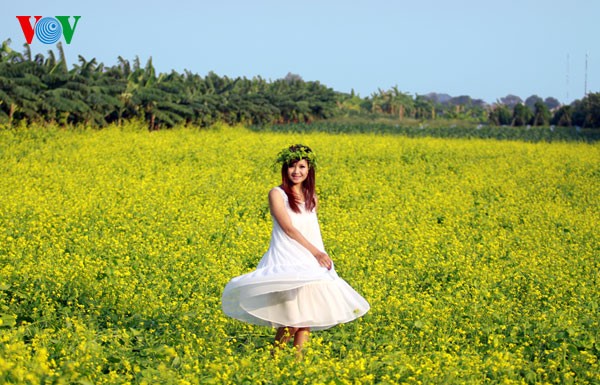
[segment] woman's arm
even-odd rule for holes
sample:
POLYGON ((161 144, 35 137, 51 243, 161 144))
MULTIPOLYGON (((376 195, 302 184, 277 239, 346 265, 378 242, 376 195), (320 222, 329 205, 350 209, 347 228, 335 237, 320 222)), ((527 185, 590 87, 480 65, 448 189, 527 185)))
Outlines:
POLYGON ((294 227, 285 207, 285 202, 280 192, 273 188, 269 193, 269 205, 271 213, 277 221, 282 229, 286 234, 308 250, 317 260, 321 266, 331 270, 332 262, 329 256, 324 252, 318 249, 313 245, 294 227))

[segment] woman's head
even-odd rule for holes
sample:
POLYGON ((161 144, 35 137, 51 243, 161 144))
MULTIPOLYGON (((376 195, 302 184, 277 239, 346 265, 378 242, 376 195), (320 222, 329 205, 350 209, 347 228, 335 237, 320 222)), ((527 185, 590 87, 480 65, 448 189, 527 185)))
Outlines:
POLYGON ((316 156, 314 152, 308 146, 301 144, 296 144, 288 147, 279 152, 277 158, 277 163, 281 163, 283 167, 293 165, 291 164, 295 162, 303 159, 307 161, 309 168, 316 169, 316 156))
POLYGON ((315 180, 316 158, 315 154, 308 146, 301 144, 296 144, 282 150, 278 155, 277 162, 281 163, 282 186, 289 198, 291 209, 296 212, 299 212, 293 193, 292 188, 295 185, 301 183, 302 191, 306 200, 305 204, 306 209, 310 211, 315 207, 316 202, 314 197, 315 193, 315 180))

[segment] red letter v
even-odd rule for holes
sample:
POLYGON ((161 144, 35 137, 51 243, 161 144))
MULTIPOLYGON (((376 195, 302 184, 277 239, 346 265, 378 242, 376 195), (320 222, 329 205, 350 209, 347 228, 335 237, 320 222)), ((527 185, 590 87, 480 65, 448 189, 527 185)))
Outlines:
POLYGON ((23 32, 26 39, 27 44, 31 44, 34 34, 34 28, 37 23, 42 16, 34 16, 35 20, 35 22, 33 26, 30 24, 30 20, 31 16, 16 16, 16 17, 19 21, 23 32))

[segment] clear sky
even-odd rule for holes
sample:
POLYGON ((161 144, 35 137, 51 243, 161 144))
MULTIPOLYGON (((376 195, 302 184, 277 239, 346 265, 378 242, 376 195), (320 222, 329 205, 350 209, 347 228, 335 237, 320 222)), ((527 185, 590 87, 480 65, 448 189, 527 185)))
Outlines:
MULTIPOLYGON (((142 1, 30 0, 26 1, 4 0, 0 17, 0 41, 11 37, 13 49, 22 51, 25 39, 16 15, 37 15, 44 16, 81 15, 70 45, 61 38, 70 67, 77 62, 79 54, 89 61, 94 58, 108 66, 116 64, 118 56, 131 61, 138 55, 143 66, 151 56, 157 72, 188 71, 204 76, 211 70, 220 76, 274 79, 282 78, 289 72, 300 75, 304 80, 319 81, 337 91, 348 92, 353 89, 362 97, 393 86, 409 94, 446 93, 452 96, 468 95, 491 103, 508 94, 514 94, 524 99, 534 94, 543 98, 551 96, 565 103, 584 97, 587 54, 587 92, 600 92, 600 0, 510 0, 498 1, 476 0, 295 0, 222 0, 214 1, 150 0, 142 1)), ((33 53, 45 53, 56 46, 43 44, 35 38, 31 45, 33 53)))

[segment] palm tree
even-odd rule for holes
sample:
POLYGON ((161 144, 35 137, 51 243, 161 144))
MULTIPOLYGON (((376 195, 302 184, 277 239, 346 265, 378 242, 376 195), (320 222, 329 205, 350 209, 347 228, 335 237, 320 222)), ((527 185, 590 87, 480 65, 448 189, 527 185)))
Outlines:
POLYGON ((391 102, 391 114, 398 114, 399 119, 403 119, 407 115, 409 116, 413 114, 414 108, 414 102, 411 96, 405 93, 399 91, 397 86, 393 86, 391 91, 392 95, 391 102))

